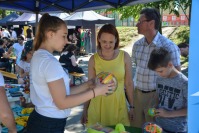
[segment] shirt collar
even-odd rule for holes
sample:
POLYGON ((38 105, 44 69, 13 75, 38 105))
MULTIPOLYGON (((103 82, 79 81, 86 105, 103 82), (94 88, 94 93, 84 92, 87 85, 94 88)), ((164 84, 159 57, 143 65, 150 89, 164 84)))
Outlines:
MULTIPOLYGON (((150 45, 153 45, 158 46, 158 42, 159 38, 161 35, 158 31, 150 45)), ((145 39, 145 44, 147 44, 146 37, 145 39)))

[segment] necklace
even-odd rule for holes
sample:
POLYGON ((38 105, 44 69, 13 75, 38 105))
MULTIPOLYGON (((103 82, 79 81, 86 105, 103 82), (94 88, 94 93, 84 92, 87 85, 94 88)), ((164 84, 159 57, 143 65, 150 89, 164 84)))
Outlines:
POLYGON ((102 49, 101 52, 101 57, 106 60, 112 60, 114 58, 115 54, 115 50, 114 49, 113 55, 109 58, 108 59, 104 57, 103 53, 102 55, 102 49))

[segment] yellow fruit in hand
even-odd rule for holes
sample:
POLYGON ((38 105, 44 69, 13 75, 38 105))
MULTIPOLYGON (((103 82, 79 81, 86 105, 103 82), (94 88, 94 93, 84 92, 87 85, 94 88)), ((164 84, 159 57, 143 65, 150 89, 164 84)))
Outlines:
POLYGON ((113 76, 114 75, 110 74, 108 76, 103 79, 102 83, 106 84, 110 82, 112 80, 113 76))

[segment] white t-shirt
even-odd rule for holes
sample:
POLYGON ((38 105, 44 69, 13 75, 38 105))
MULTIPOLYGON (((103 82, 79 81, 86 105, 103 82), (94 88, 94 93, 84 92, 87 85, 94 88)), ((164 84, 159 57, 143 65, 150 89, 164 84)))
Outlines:
POLYGON ((18 65, 20 66, 18 67, 21 67, 24 71, 25 72, 30 72, 30 63, 29 63, 25 61, 23 61, 21 60, 18 65))
MULTIPOLYGON (((32 102, 35 106, 35 110, 41 115, 53 118, 65 118, 69 116, 70 114, 70 109, 60 110, 60 109, 56 107, 55 103, 53 101, 50 91, 48 87, 48 82, 50 82, 63 78, 65 84, 66 90, 66 95, 70 95, 69 78, 69 77, 63 69, 59 62, 52 54, 45 50, 41 49, 40 49, 36 51, 35 52, 31 60, 30 75, 30 97, 32 102)), ((53 88, 56 89, 60 89, 58 88, 53 88)))
POLYGON ((13 47, 15 51, 15 55, 18 56, 19 54, 20 53, 21 53, 24 48, 24 45, 20 45, 19 43, 15 43, 14 42, 13 47))
POLYGON ((16 39, 17 39, 17 35, 15 31, 13 30, 11 34, 11 38, 16 39))
POLYGON ((6 37, 9 38, 10 37, 10 33, 6 30, 2 31, 2 37, 6 37))

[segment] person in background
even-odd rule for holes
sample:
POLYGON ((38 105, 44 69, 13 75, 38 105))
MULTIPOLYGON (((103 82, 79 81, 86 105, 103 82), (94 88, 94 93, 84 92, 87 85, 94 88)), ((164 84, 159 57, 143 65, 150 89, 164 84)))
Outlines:
MULTIPOLYGON (((63 50, 59 59, 59 61, 65 69, 67 69, 69 73, 75 72, 80 73, 84 73, 83 69, 80 67, 78 65, 79 62, 77 61, 75 56, 74 53, 77 48, 74 44, 67 44, 69 45, 65 48, 63 50)), ((82 76, 82 80, 85 82, 89 80, 88 79, 86 76, 82 76)))
POLYGON ((16 40, 10 39, 8 39, 7 48, 8 50, 12 45, 13 47, 13 45, 15 41, 16 40))
POLYGON ((16 68, 15 66, 16 70, 16 73, 19 74, 19 64, 22 51, 24 48, 24 38, 21 36, 19 36, 18 39, 18 43, 14 43, 13 46, 11 46, 8 50, 8 52, 9 54, 13 52, 16 57, 16 68))
POLYGON ((11 27, 10 31, 11 35, 11 37, 10 38, 15 40, 16 38, 17 40, 17 34, 15 30, 14 31, 14 27, 11 27))
POLYGON ((148 110, 152 105, 153 104, 149 103, 149 99, 152 99, 153 97, 156 93, 156 80, 157 76, 155 72, 151 70, 147 67, 148 61, 152 50, 158 47, 162 47, 169 51, 170 55, 171 53, 172 61, 173 65, 180 71, 180 53, 179 49, 176 44, 175 44, 170 40, 159 33, 158 30, 161 23, 161 18, 160 14, 158 10, 153 8, 145 8, 140 12, 140 16, 136 26, 137 26, 139 35, 143 33, 144 37, 134 43, 132 51, 132 58, 133 62, 136 66, 136 71, 134 81, 135 86, 134 95, 134 105, 135 107, 134 112, 136 117, 134 119, 132 123, 132 126, 141 128, 145 122, 153 121, 153 118, 148 115, 148 110))
POLYGON ((2 38, 5 37, 10 38, 11 35, 10 34, 7 30, 6 28, 2 28, 2 32, 1 35, 2 33, 2 38))
POLYGON ((108 24, 103 25, 98 33, 97 40, 97 44, 98 52, 93 55, 89 60, 88 69, 88 79, 96 78, 97 75, 102 72, 107 72, 111 73, 116 77, 117 81, 117 86, 116 91, 112 94, 106 97, 102 96, 97 97, 93 99, 85 104, 81 120, 82 124, 87 124, 88 127, 98 122, 106 126, 117 125, 115 124, 121 123, 126 126, 130 126, 130 122, 133 118, 133 87, 132 72, 131 59, 128 53, 118 49, 119 45, 119 35, 117 30, 114 25, 108 24), (127 106, 124 88, 126 88, 127 96, 129 100, 129 111, 127 106))
POLYGON ((5 51, 4 49, 5 45, 4 47, 5 44, 3 39, 0 39, 0 68, 5 68, 7 72, 11 72, 12 67, 9 61, 9 57, 10 57, 12 53, 10 54, 6 52, 5 51))
POLYGON ((32 27, 33 26, 29 25, 27 30, 26 31, 27 35, 26 39, 27 37, 27 41, 32 40, 34 36, 33 37, 33 32, 32 27))
POLYGON ((188 57, 189 53, 189 45, 186 43, 180 43, 179 45, 178 43, 179 50, 180 48, 181 56, 188 57))
POLYGON ((68 37, 68 44, 72 44, 76 45, 77 43, 77 42, 76 38, 72 38, 74 37, 73 34, 70 34, 68 37))
POLYGON ((0 25, 0 40, 2 37, 2 27, 0 25))
POLYGON ((10 39, 6 37, 4 37, 2 38, 4 42, 4 46, 3 47, 4 51, 8 52, 6 51, 8 51, 8 47, 7 46, 10 39))
POLYGON ((177 70, 174 66, 172 62, 172 58, 171 53, 169 53, 166 49, 162 48, 157 48, 152 51, 148 64, 148 68, 151 70, 155 71, 158 75, 157 79, 156 80, 156 89, 158 105, 156 110, 155 108, 155 111, 156 123, 162 127, 165 132, 170 133, 187 133, 187 106, 188 84, 188 80, 186 76, 177 70))
MULTIPOLYGON (((4 86, 4 79, 1 73, 0 74, 0 120, 3 124, 4 126, 8 128, 8 133, 17 133, 17 132, 14 116, 9 104, 6 94, 4 86)), ((0 133, 1 131, 1 124, 0 126, 0 133)))
POLYGON ((23 81, 29 80, 30 64, 31 59, 33 54, 33 51, 32 46, 33 40, 29 40, 31 41, 27 41, 22 52, 21 57, 19 64, 19 73, 18 82, 19 84, 23 84, 25 82, 23 81))
POLYGON ((78 47, 76 51, 76 55, 79 55, 80 54, 81 42, 81 36, 80 38, 81 34, 81 28, 79 28, 75 31, 75 35, 72 35, 76 37, 77 44, 75 45, 78 47))
POLYGON ((5 45, 4 49, 7 53, 8 50, 13 44, 14 43, 13 40, 6 37, 1 38, 4 40, 5 45))
POLYGON ((68 31, 65 22, 61 19, 55 16, 51 16, 47 13, 42 15, 42 16, 37 27, 37 32, 33 44, 34 48, 34 52, 33 56, 31 60, 30 77, 30 97, 32 102, 35 106, 35 110, 30 114, 27 124, 27 133, 63 133, 65 128, 67 118, 70 114, 70 108, 81 104, 91 99, 100 95, 106 95, 112 87, 116 87, 114 83, 108 84, 102 84, 99 82, 95 83, 95 79, 92 79, 78 86, 75 86, 70 89, 69 82, 69 75, 65 72, 60 63, 53 55, 53 51, 57 51, 61 52, 67 42, 67 37, 68 31))

